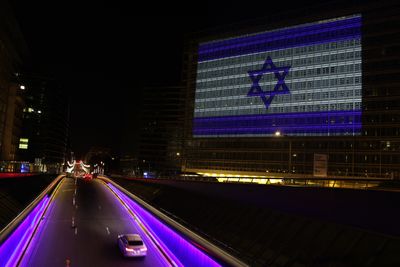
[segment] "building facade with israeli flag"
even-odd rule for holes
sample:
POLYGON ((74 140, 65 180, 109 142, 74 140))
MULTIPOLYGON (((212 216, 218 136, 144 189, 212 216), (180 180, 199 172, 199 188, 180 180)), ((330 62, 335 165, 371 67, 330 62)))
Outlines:
POLYGON ((285 135, 302 136, 358 135, 361 131, 362 78, 361 66, 362 62, 361 26, 362 20, 361 14, 338 18, 253 34, 199 44, 193 129, 194 136, 201 137, 232 136, 265 136, 272 135, 278 131, 285 135))
POLYGON ((188 94, 186 108, 184 151, 182 155, 182 170, 215 177, 220 181, 239 181, 265 183, 288 180, 284 178, 321 179, 400 179, 400 85, 399 50, 400 22, 399 3, 387 1, 372 3, 354 3, 350 1, 332 5, 321 3, 308 12, 304 10, 281 10, 279 14, 266 14, 265 18, 220 27, 194 36, 187 46, 187 64, 185 70, 188 94))

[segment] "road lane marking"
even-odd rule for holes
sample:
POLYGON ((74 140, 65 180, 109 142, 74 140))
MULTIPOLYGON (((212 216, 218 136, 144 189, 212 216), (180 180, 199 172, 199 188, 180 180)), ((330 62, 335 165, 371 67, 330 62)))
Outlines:
POLYGON ((107 234, 110 235, 110 232, 108 227, 106 227, 107 234))
POLYGON ((75 231, 75 235, 77 235, 77 231, 78 231, 76 226, 75 231))
POLYGON ((101 205, 99 205, 98 208, 100 211, 102 209, 101 205))
POLYGON ((75 225, 75 221, 73 216, 72 218, 72 222, 71 227, 74 227, 72 228, 77 227, 75 225))
POLYGON ((75 197, 73 197, 73 204, 75 207, 76 200, 75 202, 75 197))

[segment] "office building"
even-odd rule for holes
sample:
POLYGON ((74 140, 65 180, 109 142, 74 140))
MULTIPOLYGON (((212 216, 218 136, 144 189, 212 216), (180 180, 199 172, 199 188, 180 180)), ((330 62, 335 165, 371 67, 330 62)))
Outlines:
POLYGON ((301 9, 286 9, 263 19, 229 26, 224 29, 212 30, 193 39, 187 43, 185 77, 187 89, 187 99, 185 123, 185 152, 182 170, 189 172, 195 172, 213 176, 237 177, 244 176, 279 178, 373 178, 400 179, 400 70, 399 66, 400 58, 400 5, 394 1, 332 1, 301 9))
POLYGON ((25 87, 24 93, 25 105, 23 111, 22 130, 19 145, 19 156, 21 160, 28 161, 35 164, 39 171, 55 172, 59 172, 66 160, 66 156, 69 133, 69 100, 68 96, 60 87, 55 79, 50 78, 39 75, 25 74, 20 77, 25 87), (45 166, 46 170, 41 169, 45 166))
POLYGON ((0 167, 0 171, 13 171, 13 167, 9 163, 18 159, 16 153, 20 134, 23 100, 20 93, 20 84, 18 84, 18 74, 25 58, 27 55, 27 47, 18 24, 13 14, 12 10, 7 1, 1 1, 0 6, 0 83, 0 155, 2 162, 0 167))
POLYGON ((156 87, 148 87, 143 89, 142 92, 140 112, 141 116, 140 121, 140 136, 139 141, 138 164, 145 176, 168 176, 175 175, 180 172, 182 151, 184 110, 184 87, 180 86, 160 86, 156 87))

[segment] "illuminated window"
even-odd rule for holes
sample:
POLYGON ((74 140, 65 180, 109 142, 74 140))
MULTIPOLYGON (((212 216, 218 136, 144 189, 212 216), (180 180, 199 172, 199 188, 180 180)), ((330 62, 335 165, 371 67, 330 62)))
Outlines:
POLYGON ((29 139, 27 138, 20 138, 19 145, 19 149, 28 149, 28 145, 29 139))

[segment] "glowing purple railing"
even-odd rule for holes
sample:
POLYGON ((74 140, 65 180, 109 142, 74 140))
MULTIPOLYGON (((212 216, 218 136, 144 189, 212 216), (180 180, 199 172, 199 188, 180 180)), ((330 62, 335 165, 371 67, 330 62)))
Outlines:
POLYGON ((16 266, 27 246, 32 237, 49 201, 49 196, 45 195, 36 206, 25 218, 19 225, 10 235, 0 247, 0 266, 16 266))
POLYGON ((155 238, 168 255, 176 259, 177 266, 221 266, 219 263, 204 252, 205 248, 201 249, 197 246, 200 246, 189 239, 185 238, 165 224, 159 219, 134 201, 110 183, 107 184, 113 191, 133 212, 137 216, 147 229, 155 238))

